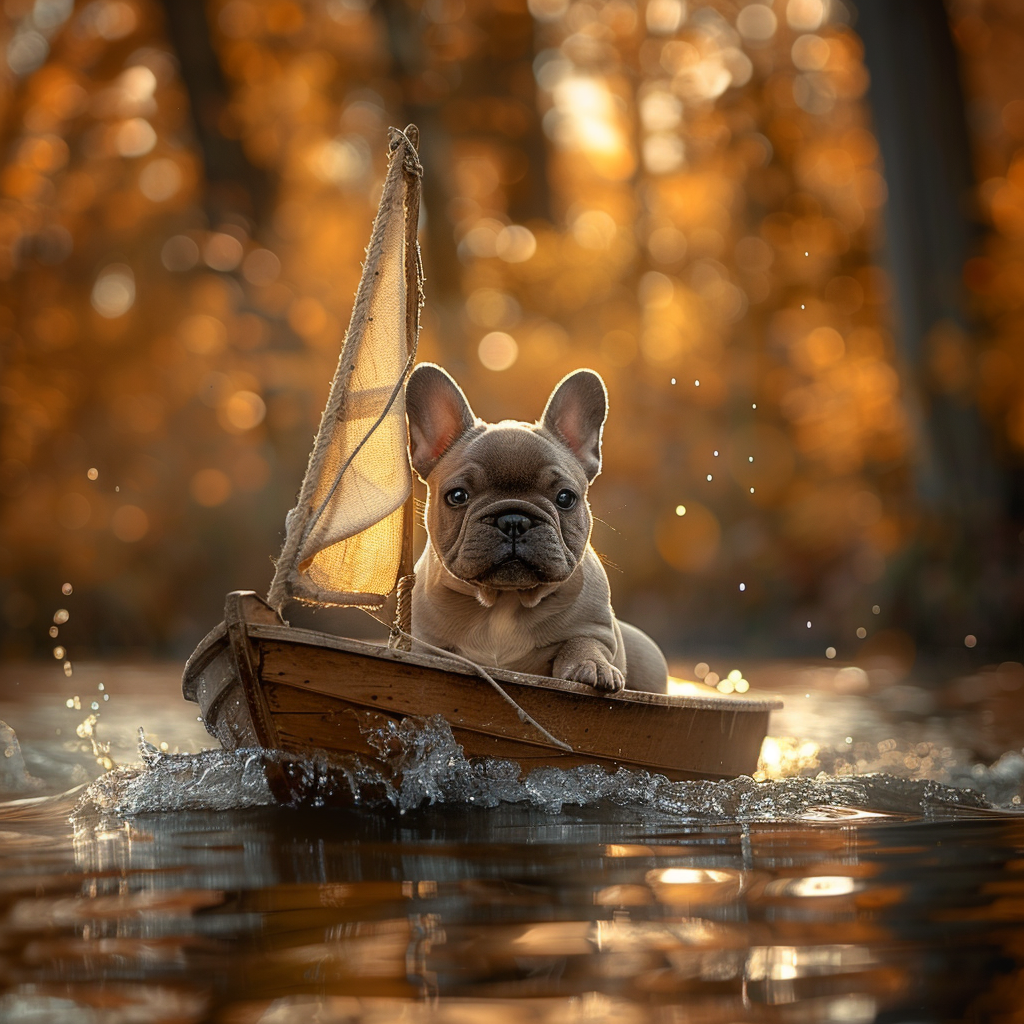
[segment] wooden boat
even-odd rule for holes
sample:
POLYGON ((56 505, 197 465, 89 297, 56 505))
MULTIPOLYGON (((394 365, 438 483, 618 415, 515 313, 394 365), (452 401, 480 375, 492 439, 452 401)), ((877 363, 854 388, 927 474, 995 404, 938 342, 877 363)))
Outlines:
MULTIPOLYGON (((524 773, 541 766, 568 768, 584 764, 649 770, 674 780, 726 778, 753 772, 776 700, 714 693, 680 696, 636 692, 598 693, 585 684, 476 666, 471 661, 412 650, 411 602, 413 505, 404 412, 404 385, 415 356, 421 291, 416 231, 420 173, 412 126, 403 133, 393 129, 389 170, 339 366, 297 504, 287 519, 285 544, 267 601, 245 591, 228 594, 224 621, 202 641, 184 668, 183 695, 199 705, 206 728, 227 748, 258 746, 292 755, 340 760, 375 755, 365 733, 367 711, 394 721, 442 714, 467 757, 499 757, 517 761, 524 773), (287 601, 380 608, 397 592, 397 621, 387 647, 290 626, 280 613, 287 601)), ((290 787, 285 772, 267 770, 275 794, 287 799, 290 787)))

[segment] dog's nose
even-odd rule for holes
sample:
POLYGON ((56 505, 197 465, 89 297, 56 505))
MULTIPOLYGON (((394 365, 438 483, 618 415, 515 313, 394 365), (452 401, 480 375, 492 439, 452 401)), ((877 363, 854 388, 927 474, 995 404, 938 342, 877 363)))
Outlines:
POLYGON ((522 535, 534 525, 533 520, 527 516, 519 513, 506 513, 496 518, 495 525, 502 533, 514 539, 522 535))

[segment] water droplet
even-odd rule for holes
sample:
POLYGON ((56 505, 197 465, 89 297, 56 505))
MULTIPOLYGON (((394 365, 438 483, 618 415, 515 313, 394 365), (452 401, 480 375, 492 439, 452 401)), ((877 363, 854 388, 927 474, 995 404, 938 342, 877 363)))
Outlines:
POLYGON ((64 660, 66 652, 62 646, 58 646, 53 649, 53 657, 58 660, 64 660))
POLYGON ((675 514, 680 517, 686 515, 686 509, 684 505, 677 505, 675 508, 675 514))
POLYGON ((63 670, 66 677, 70 678, 73 674, 73 670, 72 663, 68 660, 66 660, 63 665, 63 670))
POLYGON ((70 616, 68 611, 65 609, 59 609, 54 613, 53 620, 56 625, 62 625, 68 621, 70 616))
POLYGON ((93 701, 90 705, 91 710, 95 711, 99 709, 99 705, 98 702, 93 701))
POLYGON ((826 649, 825 653, 827 658, 831 660, 835 658, 837 653, 835 648, 830 646, 826 649))
POLYGON ((880 606, 876 604, 872 606, 872 613, 876 615, 880 614, 880 606))
POLYGON ((93 467, 88 469, 87 474, 87 478, 92 481, 98 480, 99 472, 97 468, 93 467))
POLYGON ((707 474, 707 481, 710 482, 711 482, 713 478, 712 474, 707 474))
POLYGON ((100 682, 97 687, 98 691, 102 691, 101 692, 105 690, 105 685, 101 682, 100 682))
POLYGON ((866 628, 862 627, 858 627, 856 631, 857 638, 863 639, 867 636, 867 632, 866 628))
POLYGON ((714 457, 718 457, 719 456, 719 452, 718 450, 714 450, 713 453, 714 457))
POLYGON ((695 386, 699 388, 700 384, 699 380, 695 380, 694 383, 695 386))
POLYGON ((755 410, 757 409, 757 406, 755 402, 753 405, 752 403, 752 409, 755 410))
POLYGON ((848 736, 846 737, 845 738, 845 742, 848 744, 852 744, 852 737, 848 736))
POLYGON ((751 494, 755 493, 755 489, 754 487, 750 487, 749 491, 751 494))
POLYGON ((744 592, 746 588, 744 583, 740 583, 739 586, 739 591, 744 592))
POLYGON ((119 493, 120 488, 118 487, 120 486, 115 486, 115 493, 119 493))
POLYGON ((670 379, 670 383, 674 386, 677 382, 676 377, 675 379, 674 377, 670 379))
POLYGON ((48 632, 48 633, 51 638, 55 638, 59 635, 59 630, 57 626, 50 626, 48 632))
POLYGON ((805 251, 805 257, 810 255, 808 251, 805 251))
POLYGON ((109 701, 109 697, 110 695, 104 692, 103 696, 103 700, 105 701, 109 701))
POLYGON ((809 619, 806 623, 806 626, 809 630, 812 626, 812 623, 809 619))
POLYGON ((61 591, 64 596, 70 596, 73 592, 73 588, 71 583, 66 583, 62 585, 61 591))
POLYGON ((74 698, 70 698, 65 701, 66 707, 70 709, 74 707, 74 698))
POLYGON ((754 459, 754 457, 752 456, 748 456, 748 461, 749 463, 753 463, 754 459))
POLYGON ((964 643, 966 647, 970 648, 974 648, 977 644, 977 637, 969 633, 964 639, 964 643))
POLYGON ((801 304, 801 310, 807 309, 805 308, 807 307, 803 304, 801 304))

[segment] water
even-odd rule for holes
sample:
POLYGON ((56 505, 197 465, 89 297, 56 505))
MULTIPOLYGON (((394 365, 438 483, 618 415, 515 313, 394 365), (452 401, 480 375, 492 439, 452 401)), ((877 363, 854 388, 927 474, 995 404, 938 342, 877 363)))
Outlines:
POLYGON ((469 764, 438 720, 392 734, 370 716, 364 725, 386 756, 327 774, 322 766, 290 763, 303 807, 276 807, 265 782, 262 752, 200 751, 210 743, 177 691, 176 669, 94 666, 66 679, 47 668, 6 669, 0 687, 2 716, 19 736, 0 735, 5 751, 0 778, 10 797, 0 811, 0 1022, 432 1022, 891 1021, 1012 1020, 1024 1001, 1024 816, 1017 817, 1024 767, 1019 748, 998 750, 990 744, 1009 733, 984 729, 991 703, 1015 692, 998 673, 975 683, 979 699, 942 714, 944 692, 854 693, 834 669, 786 668, 787 710, 775 718, 761 782, 675 784, 643 773, 536 772, 523 781, 507 762, 469 764), (93 694, 111 694, 91 725, 93 694))

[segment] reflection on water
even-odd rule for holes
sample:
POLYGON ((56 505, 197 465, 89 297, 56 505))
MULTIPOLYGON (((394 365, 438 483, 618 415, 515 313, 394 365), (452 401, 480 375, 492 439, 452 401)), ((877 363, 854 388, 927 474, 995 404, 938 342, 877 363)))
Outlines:
MULTIPOLYGON (((39 1024, 425 1022, 787 1022, 1018 1020, 1024 986, 1024 818, 985 809, 979 796, 950 790, 904 764, 903 779, 840 775, 682 787, 636 776, 613 783, 582 770, 521 783, 495 767, 474 772, 438 733, 418 734, 413 789, 392 786, 395 802, 411 807, 419 796, 443 801, 401 812, 387 803, 373 808, 272 806, 257 754, 175 754, 202 746, 193 708, 180 702, 173 677, 125 671, 109 674, 98 736, 119 764, 135 760, 138 726, 153 740, 142 761, 90 784, 102 771, 91 740, 75 732, 87 709, 68 708, 61 686, 2 689, 3 714, 21 738, 7 777, 41 780, 0 807, 0 1021, 39 1024), (467 795, 500 795, 507 802, 471 807, 467 795)), ((901 749, 929 742, 989 792, 990 798, 1009 808, 1021 782, 1011 774, 976 773, 949 722, 887 718, 859 697, 836 716, 836 696, 810 691, 777 720, 778 750, 793 753, 790 769, 813 777, 828 751, 842 748, 846 733, 886 758, 891 737, 901 749)))
POLYGON ((4 1021, 567 1021, 836 1021, 988 1019, 1013 1009, 1023 977, 1024 821, 992 818, 938 823, 875 817, 851 823, 727 825, 669 829, 616 808, 563 810, 557 817, 526 806, 426 808, 413 812, 261 808, 143 816, 114 828, 95 823, 71 836, 66 823, 72 800, 7 805, 1 873, 4 1021))

